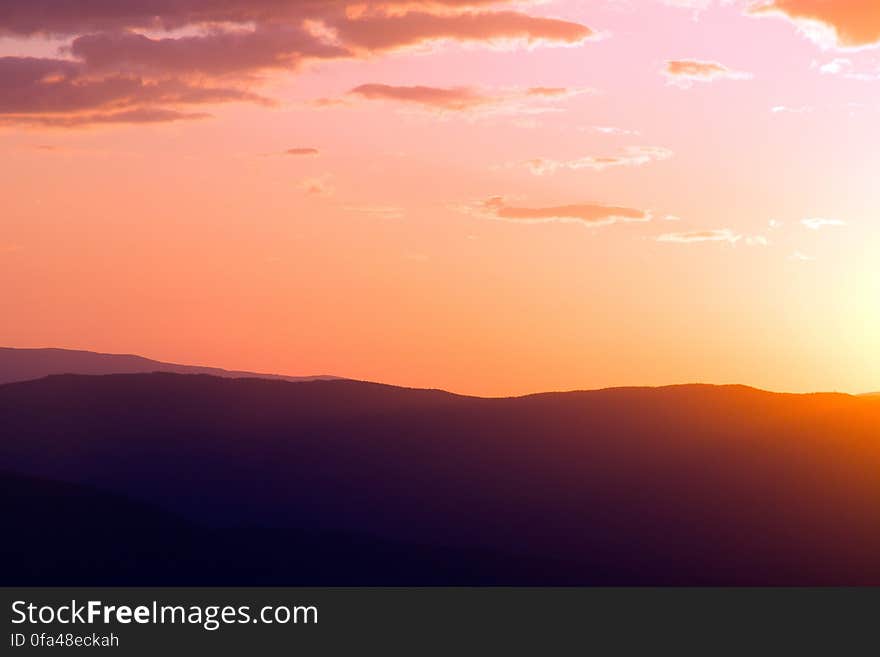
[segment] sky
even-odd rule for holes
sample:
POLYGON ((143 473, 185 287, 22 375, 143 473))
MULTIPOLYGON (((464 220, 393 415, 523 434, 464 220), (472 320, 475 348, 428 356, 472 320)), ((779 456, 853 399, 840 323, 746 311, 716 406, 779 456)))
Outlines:
POLYGON ((3 0, 0 20, 0 345, 23 347, 52 346, 141 355, 167 361, 290 374, 325 374, 489 396, 556 390, 694 382, 747 384, 776 391, 880 390, 880 7, 875 0, 95 0, 76 5, 58 0, 3 0))

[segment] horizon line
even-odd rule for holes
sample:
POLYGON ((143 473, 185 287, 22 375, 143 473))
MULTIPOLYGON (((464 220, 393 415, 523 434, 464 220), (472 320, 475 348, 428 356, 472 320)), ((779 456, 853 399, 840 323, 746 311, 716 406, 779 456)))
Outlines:
MULTIPOLYGON (((137 358, 168 366, 213 369, 232 374, 254 375, 234 378, 269 378, 284 377, 308 379, 343 380, 415 390, 426 390, 437 391, 459 396, 486 399, 512 399, 547 394, 558 394, 629 389, 658 389, 687 386, 742 387, 771 394, 808 395, 834 394, 856 397, 880 396, 880 390, 861 392, 849 392, 837 390, 816 390, 800 392, 784 390, 774 390, 739 382, 713 383, 702 381, 677 382, 653 385, 637 384, 613 385, 595 387, 567 388, 534 391, 521 394, 501 395, 488 395, 464 393, 439 387, 423 387, 330 374, 295 374, 276 372, 261 372, 228 368, 212 365, 173 362, 158 359, 136 353, 123 353, 96 351, 89 349, 50 346, 36 347, 20 347, 0 345, 0 350, 6 349, 20 351, 52 351, 75 352, 100 356, 137 358)), ((123 374, 135 374, 122 372, 116 373, 109 372, 104 375, 123 374)), ((58 374, 77 374, 76 372, 58 374)), ((206 376, 212 375, 201 373, 206 376)))

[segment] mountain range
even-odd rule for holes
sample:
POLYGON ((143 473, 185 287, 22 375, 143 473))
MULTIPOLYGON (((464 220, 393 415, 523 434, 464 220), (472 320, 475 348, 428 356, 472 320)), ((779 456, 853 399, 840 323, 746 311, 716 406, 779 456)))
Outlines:
POLYGON ((82 374, 95 375, 129 373, 171 372, 183 374, 204 374, 227 378, 264 378, 291 381, 307 381, 337 378, 328 375, 308 376, 289 376, 225 370, 220 368, 174 364, 148 359, 137 355, 100 353, 88 351, 51 348, 31 349, 0 347, 0 384, 39 378, 55 374, 82 374))
POLYGON ((64 374, 0 385, 0 502, 6 538, 0 548, 0 580, 7 584, 311 585, 880 585, 880 399, 839 394, 776 394, 741 386, 688 385, 659 388, 623 388, 490 399, 346 380, 301 381, 157 372, 97 375, 64 374))

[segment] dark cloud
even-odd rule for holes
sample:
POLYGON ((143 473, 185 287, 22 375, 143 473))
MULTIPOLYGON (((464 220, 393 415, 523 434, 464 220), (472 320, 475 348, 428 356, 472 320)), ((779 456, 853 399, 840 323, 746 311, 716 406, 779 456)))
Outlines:
POLYGON ((171 29, 206 23, 288 22, 312 16, 319 16, 329 11, 341 11, 344 3, 338 0, 80 0, 4 0, 0 5, 0 32, 19 34, 67 34, 133 28, 171 29))
POLYGON ((24 123, 52 125, 79 125, 86 121, 82 117, 95 117, 97 123, 120 122, 144 122, 143 117, 165 117, 176 120, 184 115, 170 108, 163 114, 156 105, 173 105, 209 104, 236 101, 268 102, 254 94, 240 89, 197 86, 177 79, 147 80, 137 76, 117 75, 96 78, 89 76, 80 64, 65 60, 38 58, 0 57, 0 88, 4 93, 0 94, 0 115, 4 123, 24 123), (124 109, 133 117, 142 120, 110 121, 109 117, 124 109), (144 110, 140 115, 133 112, 137 109, 144 110))
POLYGON ((284 26, 254 29, 250 31, 214 32, 205 35, 155 39, 131 32, 93 34, 80 37, 72 42, 70 51, 91 69, 98 71, 112 69, 150 73, 201 73, 219 75, 254 72, 274 68, 294 69, 305 58, 325 59, 345 57, 352 54, 344 48, 324 43, 302 28, 284 26))
POLYGON ((306 19, 332 21, 358 14, 350 9, 360 7, 360 17, 394 14, 430 11, 446 14, 494 6, 517 4, 514 0, 365 0, 359 3, 347 0, 49 0, 4 0, 0 5, 0 32, 25 35, 42 34, 69 35, 91 32, 131 29, 174 29, 194 25, 225 23, 271 25, 295 25, 306 19))
MULTIPOLYGON (((72 59, 6 57, 0 60, 0 115, 5 123, 21 121, 50 123, 79 122, 92 115, 97 123, 109 122, 123 111, 135 117, 191 117, 176 106, 236 101, 269 103, 251 90, 262 72, 274 69, 297 70, 305 61, 361 57, 439 39, 485 43, 511 39, 574 44, 593 35, 591 28, 570 21, 535 16, 504 8, 520 4, 509 0, 219 0, 0 0, 0 34, 70 36, 70 43, 61 51, 72 59), (188 33, 157 34, 186 26, 188 33), (66 120, 54 115, 71 114, 66 120)), ((398 94, 398 99, 457 110, 489 101, 476 93, 461 89, 432 91, 422 87, 390 89, 366 84, 355 92, 367 97, 398 94)), ((554 89, 535 90, 534 95, 554 95, 554 89)))

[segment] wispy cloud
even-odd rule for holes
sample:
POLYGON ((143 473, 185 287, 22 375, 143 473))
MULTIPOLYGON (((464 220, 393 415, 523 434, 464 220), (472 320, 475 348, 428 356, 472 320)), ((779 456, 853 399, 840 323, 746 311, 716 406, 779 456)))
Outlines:
POLYGON ((699 229, 666 233, 660 235, 655 238, 659 242, 683 244, 712 243, 742 244, 746 246, 757 247, 767 247, 772 243, 766 234, 752 234, 742 233, 729 228, 719 229, 699 229))
POLYGON ((801 220, 801 223, 808 228, 812 230, 818 230, 824 227, 838 226, 842 226, 846 225, 846 222, 842 220, 829 218, 818 218, 806 218, 801 220))
POLYGON ((353 206, 345 206, 345 210, 378 219, 391 220, 401 219, 405 216, 404 209, 397 206, 387 205, 357 205, 353 206))
POLYGON ((319 196, 329 196, 333 194, 334 190, 330 182, 331 175, 327 174, 320 176, 310 177, 303 179, 299 182, 298 187, 307 194, 319 196))
POLYGON ((527 207, 510 205, 503 197, 497 196, 471 205, 467 209, 470 213, 487 218, 526 223, 547 223, 551 222, 580 223, 595 226, 634 222, 646 222, 652 220, 652 214, 648 211, 625 207, 594 204, 589 203, 538 207, 527 207))
POLYGON ((614 167, 632 167, 669 159, 674 155, 673 151, 662 147, 635 146, 626 148, 622 155, 606 156, 586 156, 570 160, 557 160, 541 158, 536 158, 513 164, 513 166, 524 166, 529 168, 534 175, 543 175, 553 173, 561 169, 577 170, 582 169, 589 169, 600 171, 614 167))
POLYGON ((414 104, 447 110, 458 111, 469 109, 481 105, 497 102, 498 98, 486 95, 473 89, 465 87, 443 88, 419 85, 409 86, 398 86, 374 83, 360 85, 352 89, 350 93, 371 100, 387 100, 414 104))
POLYGON ((685 59, 681 60, 668 60, 663 71, 670 84, 684 88, 690 88, 694 82, 710 82, 721 79, 738 80, 746 80, 754 77, 751 73, 735 70, 715 61, 708 61, 685 59))
POLYGON ((590 126, 586 128, 580 128, 580 130, 587 130, 606 135, 616 135, 620 136, 639 135, 639 131, 611 126, 590 126))
POLYGON ((871 81, 880 80, 880 67, 875 66, 873 70, 866 71, 856 69, 856 65, 850 58, 836 58, 824 64, 813 63, 822 74, 838 75, 844 78, 852 80, 871 81))
POLYGON ((558 110, 554 104, 580 94, 593 93, 593 89, 581 88, 570 88, 484 89, 463 86, 453 87, 438 87, 423 85, 393 85, 378 83, 366 83, 351 89, 349 95, 372 101, 383 101, 415 106, 432 113, 447 114, 454 113, 472 116, 494 116, 500 114, 539 114, 558 110))
POLYGON ((296 147, 285 150, 285 155, 300 156, 315 156, 319 154, 319 150, 315 148, 307 147, 296 147))
POLYGON ((525 95, 529 96, 546 97, 553 98, 564 97, 572 95, 572 89, 565 87, 531 87, 526 90, 525 95))
POLYGON ((796 114, 813 112, 813 108, 809 106, 795 106, 777 105, 772 107, 771 108, 771 112, 775 114, 786 113, 794 113, 796 114))
POLYGON ((715 229, 711 230, 698 230, 682 232, 677 232, 662 234, 655 239, 661 242, 680 243, 685 244, 707 242, 720 242, 735 243, 742 239, 741 235, 729 229, 715 229))

